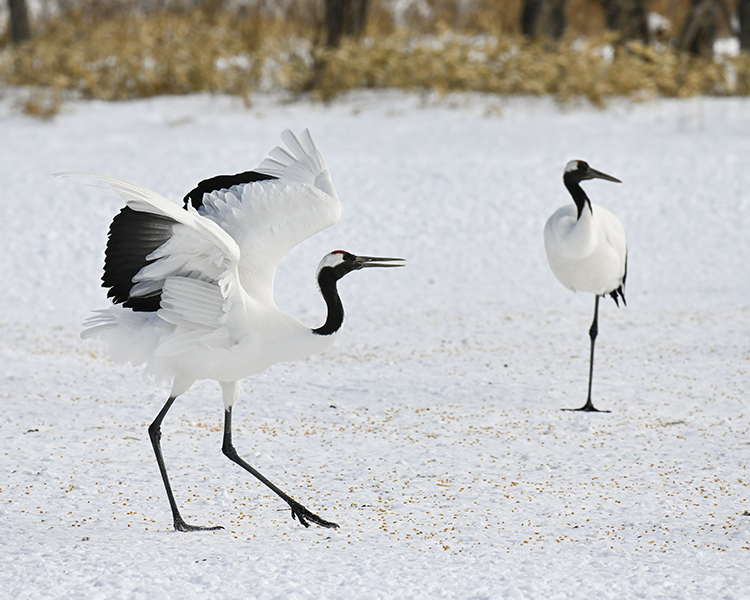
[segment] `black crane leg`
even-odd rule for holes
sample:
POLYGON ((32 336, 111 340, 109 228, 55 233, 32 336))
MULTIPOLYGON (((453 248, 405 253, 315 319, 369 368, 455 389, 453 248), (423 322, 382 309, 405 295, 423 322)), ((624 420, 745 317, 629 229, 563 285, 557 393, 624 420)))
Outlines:
POLYGON ((161 437, 161 423, 177 397, 170 396, 166 403, 148 429, 149 434, 156 457, 160 472, 166 491, 172 512, 175 530, 185 532, 203 530, 219 530, 224 528, 220 526, 198 526, 187 524, 181 516, 169 481, 160 443, 161 437))
POLYGON ((611 411, 600 410, 595 408, 591 399, 592 393, 592 386, 594 362, 595 341, 598 334, 598 316, 599 296, 595 294, 595 306, 594 317, 589 331, 590 343, 590 359, 588 385, 588 393, 586 403, 581 407, 577 409, 564 409, 562 410, 574 411, 597 412, 609 412, 611 411))
POLYGON ((225 422, 222 452, 231 460, 247 471, 272 490, 291 507, 292 517, 298 519, 300 523, 306 527, 309 527, 309 521, 315 523, 320 526, 330 528, 338 528, 337 523, 329 522, 314 514, 302 505, 287 495, 266 478, 237 454, 232 442, 231 420, 232 410, 230 406, 225 412, 225 422))

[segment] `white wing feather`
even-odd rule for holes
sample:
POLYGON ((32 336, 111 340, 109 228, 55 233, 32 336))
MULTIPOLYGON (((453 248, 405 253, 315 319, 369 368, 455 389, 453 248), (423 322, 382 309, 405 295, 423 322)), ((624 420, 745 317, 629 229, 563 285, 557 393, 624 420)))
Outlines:
POLYGON ((283 256, 301 242, 338 221, 341 215, 341 205, 324 160, 314 143, 308 130, 304 131, 300 140, 289 130, 282 133, 282 139, 290 150, 276 147, 255 171, 277 178, 237 185, 227 189, 204 194, 200 213, 215 222, 235 240, 242 252, 238 267, 240 279, 245 290, 250 296, 268 306, 275 306, 273 299, 273 286, 276 269, 283 256))
POLYGON ((302 132, 302 142, 289 130, 285 130, 281 135, 282 140, 290 149, 291 153, 281 147, 274 148, 255 171, 276 177, 287 183, 301 183, 315 186, 325 193, 337 199, 337 195, 332 183, 328 169, 322 156, 315 144, 307 128, 302 132))

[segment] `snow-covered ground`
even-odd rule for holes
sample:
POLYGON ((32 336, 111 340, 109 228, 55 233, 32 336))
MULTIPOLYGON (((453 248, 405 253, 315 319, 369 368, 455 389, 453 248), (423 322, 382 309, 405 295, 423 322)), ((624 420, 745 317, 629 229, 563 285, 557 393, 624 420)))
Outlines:
POLYGON ((547 100, 459 96, 442 99, 397 93, 354 94, 329 106, 260 98, 249 110, 233 99, 202 96, 121 103, 75 102, 51 122, 18 116, 9 93, 0 103, 0 407, 0 596, 11 598, 194 598, 203 600, 245 598, 613 598, 738 599, 750 597, 750 412, 747 407, 750 378, 750 99, 700 99, 613 104, 603 111, 582 107, 559 108, 547 100), (100 343, 79 340, 80 325, 92 309, 107 306, 99 281, 108 224, 122 204, 115 192, 49 176, 63 170, 95 171, 132 181, 178 200, 201 178, 255 168, 286 128, 310 128, 330 168, 345 210, 341 223, 299 246, 281 264, 277 278, 277 303, 312 326, 320 326, 325 310, 312 278, 319 259, 331 249, 408 258, 407 268, 350 274, 340 286, 348 316, 343 333, 333 350, 303 362, 279 365, 244 385, 235 414, 235 445, 251 464, 316 513, 341 525, 339 531, 300 527, 280 500, 221 455, 222 404, 216 382, 200 382, 178 401, 165 422, 163 446, 178 499, 189 521, 224 525, 220 532, 175 533, 146 430, 169 392, 130 368, 113 366, 100 343), (574 157, 624 181, 584 183, 591 198, 619 215, 629 236, 628 307, 601 304, 594 401, 610 415, 562 412, 585 401, 591 296, 571 293, 555 281, 544 256, 542 232, 546 218, 569 198, 562 184, 563 166, 574 157))

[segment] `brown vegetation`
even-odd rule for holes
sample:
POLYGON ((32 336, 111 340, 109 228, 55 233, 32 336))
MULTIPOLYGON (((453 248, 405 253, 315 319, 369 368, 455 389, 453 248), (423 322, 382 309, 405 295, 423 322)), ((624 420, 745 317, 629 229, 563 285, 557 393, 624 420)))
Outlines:
MULTIPOLYGON (((699 94, 726 95, 750 94, 750 56, 701 58, 682 53, 667 43, 648 46, 636 41, 621 43, 605 31, 601 3, 594 0, 569 0, 568 31, 559 41, 530 41, 519 34, 520 1, 476 0, 471 11, 462 11, 459 0, 430 0, 431 13, 410 12, 395 18, 382 3, 372 2, 366 33, 359 41, 345 40, 334 50, 323 44, 321 7, 313 1, 292 3, 283 11, 272 12, 261 8, 228 11, 219 0, 200 7, 163 8, 153 11, 116 10, 109 4, 84 10, 73 5, 56 17, 49 17, 35 27, 33 39, 15 47, 0 37, 0 78, 7 84, 45 90, 24 100, 26 112, 47 115, 58 109, 63 95, 114 100, 160 95, 205 92, 239 95, 249 101, 254 91, 282 90, 291 94, 308 93, 324 101, 356 88, 432 89, 439 92, 474 91, 503 94, 552 95, 565 102, 582 96, 599 105, 611 97, 681 97, 699 94)), ((669 2, 670 10, 681 3, 669 2)))

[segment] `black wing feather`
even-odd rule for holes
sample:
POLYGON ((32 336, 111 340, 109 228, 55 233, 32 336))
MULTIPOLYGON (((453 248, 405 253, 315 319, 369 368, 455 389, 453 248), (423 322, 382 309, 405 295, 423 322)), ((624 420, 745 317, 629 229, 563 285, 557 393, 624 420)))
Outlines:
POLYGON ((618 295, 622 300, 624 305, 627 306, 625 295, 625 287, 627 276, 627 252, 626 250, 625 262, 625 266, 624 273, 621 285, 616 289, 609 294, 614 300, 617 306, 619 307, 618 295))
POLYGON ((116 304, 121 303, 126 307, 135 311, 150 312, 157 311, 160 307, 161 294, 160 290, 144 296, 131 296, 131 291, 134 285, 133 278, 142 268, 151 263, 146 257, 172 237, 173 226, 178 222, 168 217, 145 212, 136 211, 125 206, 110 224, 109 237, 105 254, 105 261, 102 287, 109 288, 107 296, 116 304))
POLYGON ((232 175, 220 175, 202 181, 183 198, 186 209, 189 203, 197 210, 203 205, 203 197, 205 193, 209 193, 230 188, 234 186, 253 182, 273 179, 277 179, 277 177, 252 171, 249 171, 232 175))

